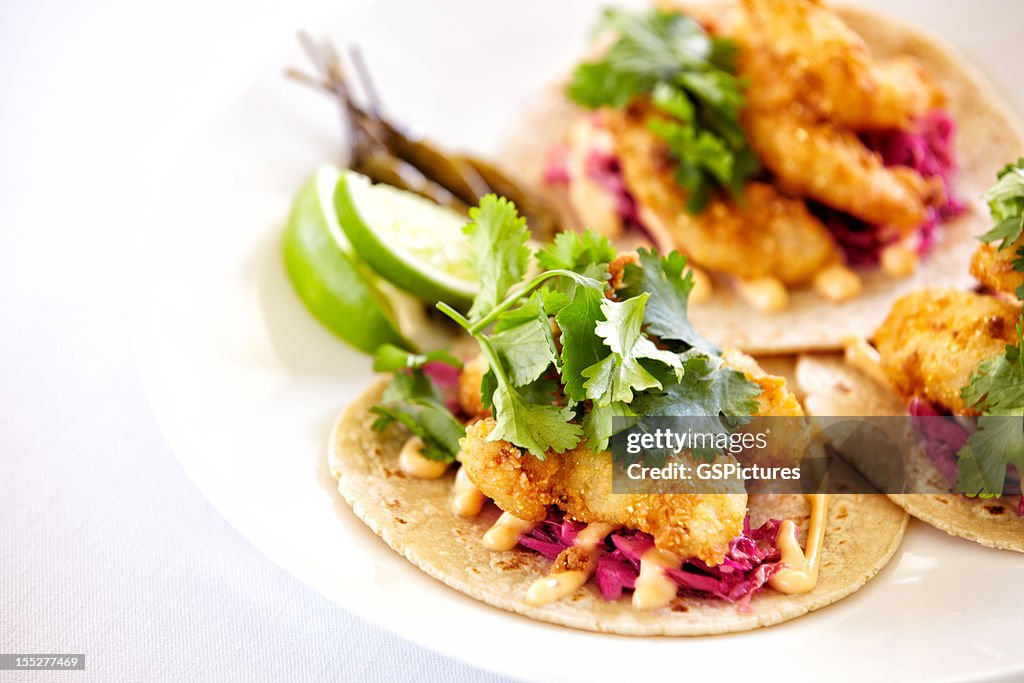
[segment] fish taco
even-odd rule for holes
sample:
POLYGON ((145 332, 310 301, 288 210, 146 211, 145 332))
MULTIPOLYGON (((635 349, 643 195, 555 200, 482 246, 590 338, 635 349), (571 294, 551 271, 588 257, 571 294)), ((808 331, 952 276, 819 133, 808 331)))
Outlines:
MULTIPOLYGON (((471 597, 532 618, 576 628, 630 635, 701 635, 746 630, 794 618, 855 592, 880 570, 898 549, 908 516, 882 495, 753 493, 741 487, 703 488, 685 485, 664 492, 614 493, 610 439, 645 416, 700 416, 724 430, 753 415, 801 417, 803 410, 783 379, 764 372, 750 355, 713 345, 695 331, 685 315, 693 280, 680 254, 615 250, 607 239, 594 233, 564 233, 535 253, 528 246, 528 230, 510 202, 491 196, 470 212, 468 234, 481 289, 465 313, 442 303, 438 307, 462 328, 468 344, 417 356, 387 345, 378 352, 375 367, 391 376, 368 389, 337 421, 330 440, 329 463, 340 492, 359 517, 387 543, 428 574, 471 597)), ((723 452, 706 456, 727 462, 732 456, 723 452)))
POLYGON ((755 354, 838 349, 849 335, 877 327, 890 304, 901 294, 926 286, 965 287, 973 238, 988 220, 976 201, 1001 159, 1024 152, 1024 139, 1016 120, 964 58, 929 35, 864 9, 831 8, 814 0, 744 0, 733 3, 692 4, 662 3, 662 8, 636 14, 609 10, 596 37, 593 53, 578 66, 570 79, 536 101, 513 136, 506 159, 558 208, 563 225, 594 229, 623 245, 652 244, 665 253, 676 248, 688 256, 697 278, 690 318, 709 337, 755 354))

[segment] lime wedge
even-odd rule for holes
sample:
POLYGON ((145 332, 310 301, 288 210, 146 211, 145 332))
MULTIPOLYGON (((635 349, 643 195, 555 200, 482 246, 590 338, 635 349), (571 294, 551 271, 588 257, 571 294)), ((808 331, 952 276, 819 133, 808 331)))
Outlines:
POLYGON ((457 306, 464 306, 471 302, 479 287, 471 266, 469 241, 461 231, 467 221, 466 217, 453 210, 412 193, 382 184, 373 185, 367 177, 352 172, 344 174, 335 191, 334 200, 340 224, 358 255, 380 275, 403 290, 428 303, 444 301, 457 306))
POLYGON ((301 189, 296 197, 287 223, 283 246, 285 266, 294 288, 310 312, 325 326, 346 342, 367 353, 372 353, 382 344, 389 343, 408 348, 413 348, 401 333, 393 303, 376 284, 376 276, 360 263, 339 225, 332 198, 342 175, 338 169, 326 166, 319 169, 301 189))

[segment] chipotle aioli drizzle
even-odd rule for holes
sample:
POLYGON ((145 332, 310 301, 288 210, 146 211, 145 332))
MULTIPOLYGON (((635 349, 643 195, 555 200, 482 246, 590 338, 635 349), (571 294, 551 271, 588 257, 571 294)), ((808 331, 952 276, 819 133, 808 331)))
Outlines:
POLYGON ((465 518, 474 517, 480 512, 487 499, 484 495, 468 477, 464 467, 460 467, 456 474, 452 500, 452 511, 456 516, 465 518))
POLYGON ((591 523, 578 533, 573 546, 586 551, 588 557, 585 569, 554 572, 535 581, 527 591, 526 603, 537 606, 548 604, 564 598, 585 584, 596 568, 596 547, 615 527, 606 523, 591 523))
POLYGON ((776 541, 781 553, 781 561, 785 568, 776 572, 768 581, 769 586, 783 594, 795 594, 806 593, 814 589, 817 583, 828 508, 827 494, 807 494, 811 508, 806 551, 800 547, 797 537, 797 526, 792 520, 784 520, 779 528, 776 541))
POLYGON ((411 437, 404 444, 399 454, 398 464, 401 471, 411 477, 421 479, 437 479, 443 476, 448 469, 449 463, 428 459, 421 454, 425 443, 418 437, 411 437))
POLYGON ((667 606, 676 595, 678 590, 678 585, 668 577, 664 570, 668 568, 679 568, 682 564, 681 559, 673 553, 652 546, 641 555, 639 575, 636 580, 631 604, 637 609, 650 610, 667 606))
POLYGON ((504 511, 494 524, 483 536, 482 543, 486 549, 497 551, 504 551, 511 550, 518 542, 519 536, 532 530, 537 526, 538 522, 524 521, 504 511))

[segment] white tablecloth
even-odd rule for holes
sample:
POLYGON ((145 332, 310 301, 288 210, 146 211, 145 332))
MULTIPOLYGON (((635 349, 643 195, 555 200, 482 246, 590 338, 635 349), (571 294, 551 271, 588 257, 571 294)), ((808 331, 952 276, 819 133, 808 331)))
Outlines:
MULTIPOLYGON (((257 553, 222 520, 186 478, 157 429, 143 396, 132 357, 128 315, 132 247, 163 169, 199 116, 205 101, 235 87, 259 41, 299 26, 315 26, 321 9, 235 1, 214 5, 194 0, 151 2, 47 0, 4 4, 0 8, 0 348, 0 652, 85 652, 87 673, 24 674, 25 680, 288 680, 484 680, 492 677, 410 644, 356 618, 307 589, 257 553)), ((1019 22, 997 20, 1014 0, 932 3, 905 1, 884 4, 946 34, 971 36, 961 44, 1001 86, 1012 85, 1015 65, 976 49, 985 41, 1005 45, 1015 40, 1019 22)))
MULTIPOLYGON (((208 7, 206 2, 44 2, 4 3, 0 10, 0 269, 0 652, 85 653, 86 672, 18 674, 26 680, 442 680, 491 680, 486 674, 411 644, 357 618, 315 594, 264 558, 225 523, 188 480, 159 432, 142 393, 133 358, 128 315, 133 247, 150 193, 159 184, 160 164, 174 154, 182 120, 246 67, 230 53, 277 31, 315 25, 315 14, 288 9, 300 19, 278 24, 283 9, 246 1, 208 7)), ((0 681, 16 675, 0 671, 0 681)))

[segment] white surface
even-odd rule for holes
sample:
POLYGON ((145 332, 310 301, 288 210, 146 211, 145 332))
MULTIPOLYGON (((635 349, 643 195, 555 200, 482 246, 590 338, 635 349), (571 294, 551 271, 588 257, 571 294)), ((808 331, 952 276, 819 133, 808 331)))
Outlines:
MULTIPOLYGON (((682 642, 601 638, 525 622, 474 604, 412 570, 354 521, 324 488, 318 458, 330 417, 347 399, 343 383, 367 377, 367 371, 303 314, 277 269, 272 230, 312 160, 333 155, 335 131, 329 105, 274 78, 284 60, 298 62, 291 40, 293 26, 360 40, 391 109, 441 138, 487 150, 513 114, 519 97, 573 56, 573 43, 557 41, 574 7, 533 4, 524 11, 558 16, 529 25, 498 18, 501 29, 459 41, 468 57, 451 78, 433 78, 446 62, 439 52, 422 50, 467 24, 488 25, 478 4, 461 1, 445 12, 412 5, 372 15, 362 6, 288 9, 257 3, 109 3, 86 6, 70 3, 5 5, 0 10, 0 150, 0 451, 4 474, 0 498, 0 651, 85 651, 90 670, 81 679, 478 679, 486 675, 402 641, 322 600, 274 567, 231 531, 183 476, 144 406, 127 339, 131 247, 158 200, 160 239, 150 243, 143 275, 164 308, 149 311, 144 358, 166 360, 148 376, 161 387, 161 421, 217 503, 255 542, 358 613, 370 610, 408 636, 512 672, 552 675, 514 647, 507 662, 493 639, 501 629, 535 653, 583 648, 614 657, 584 656, 578 674, 614 673, 617 666, 715 669, 770 642, 778 656, 807 644, 796 636, 814 632, 813 657, 835 633, 856 632, 821 675, 866 673, 894 639, 909 643, 891 662, 890 676, 1001 670, 1020 659, 1021 608, 1020 559, 951 541, 917 525, 893 568, 848 602, 790 625, 740 637, 682 642), (474 46, 507 56, 498 63, 509 95, 495 96, 493 66, 474 46), (244 433, 266 435, 238 462, 244 433), (347 562, 324 562, 352 549, 367 553, 347 562), (946 640, 924 642, 921 630, 945 634, 946 640), (170 321, 172 336, 154 339, 152 333, 170 321)), ((954 37, 999 85, 1013 84, 1021 10, 1012 0, 980 2, 888 3, 891 10, 954 37)))

